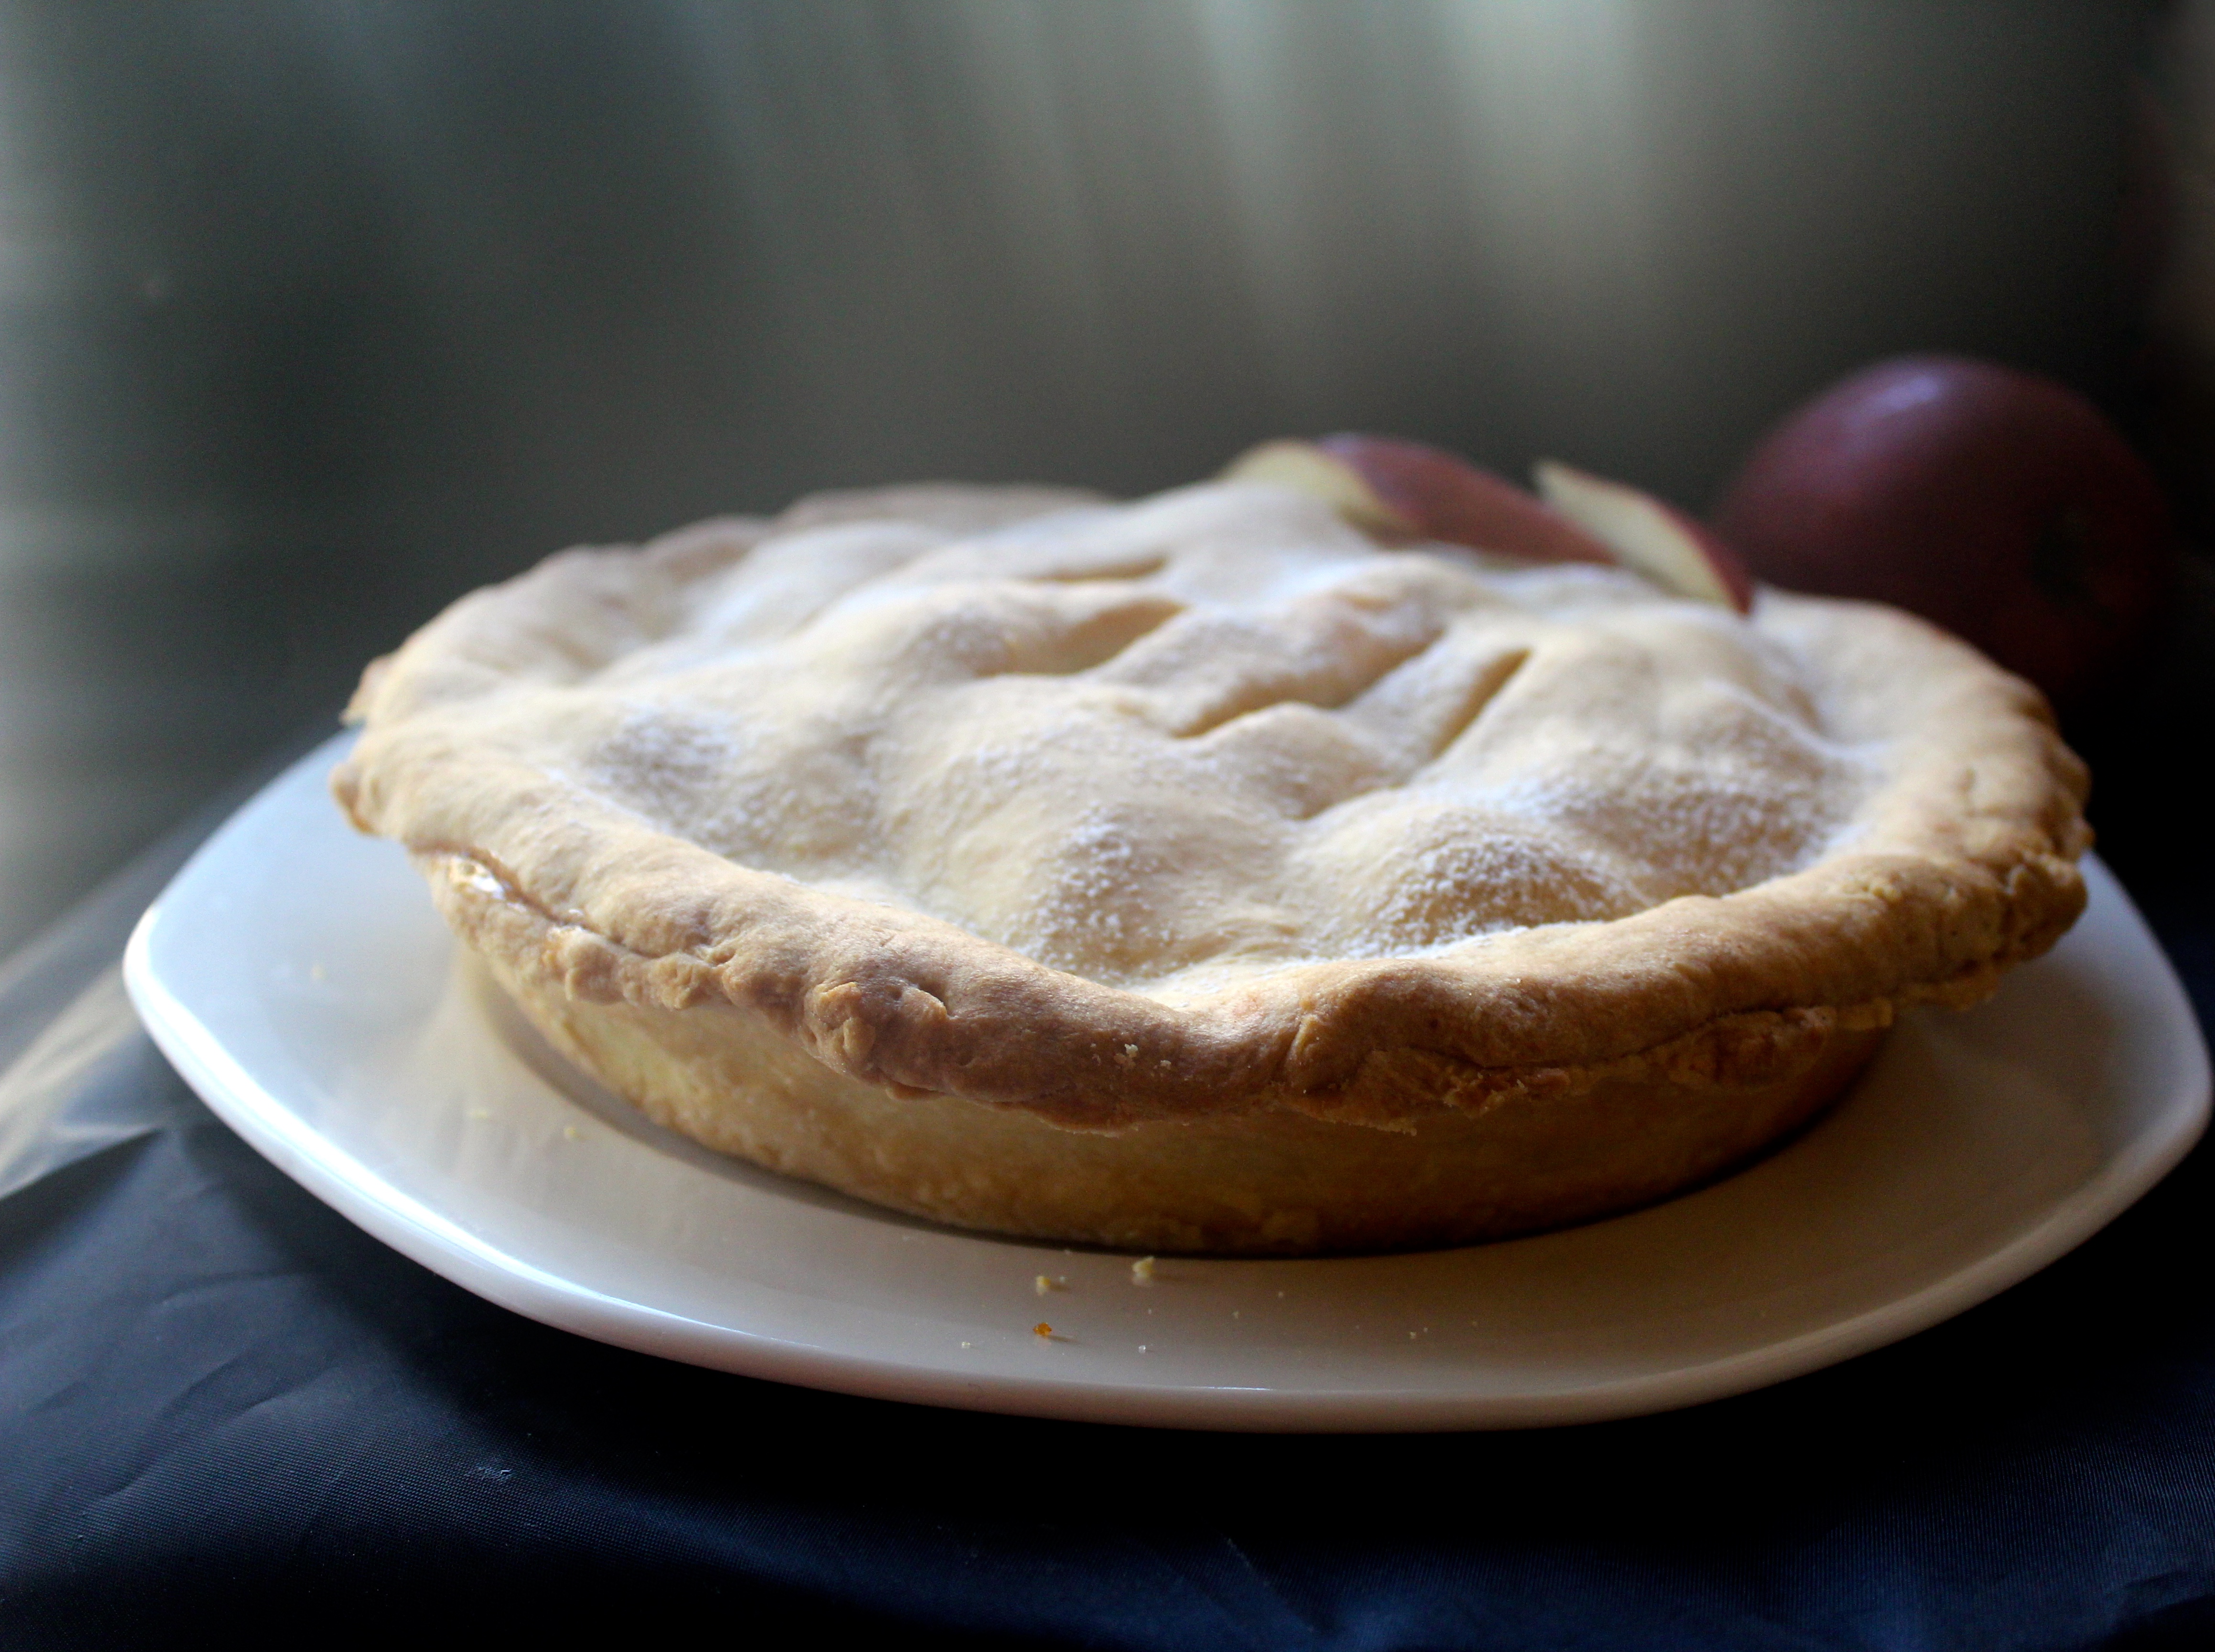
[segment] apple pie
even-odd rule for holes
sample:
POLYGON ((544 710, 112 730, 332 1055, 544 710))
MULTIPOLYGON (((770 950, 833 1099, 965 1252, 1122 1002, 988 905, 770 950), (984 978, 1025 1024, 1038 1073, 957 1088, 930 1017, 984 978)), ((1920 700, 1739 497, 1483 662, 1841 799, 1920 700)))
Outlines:
POLYGON ((2034 691, 1930 625, 1882 607, 1761 591, 1745 613, 1592 561, 1532 562, 1373 532, 1300 488, 1233 479, 1126 503, 1049 488, 922 487, 818 496, 774 519, 710 521, 636 549, 573 550, 457 603, 365 675, 334 793, 356 825, 405 845, 450 924, 554 1046, 656 1121, 718 1149, 908 1213, 1001 1232, 1163 1251, 1296 1254, 1468 1243, 1574 1222, 1655 1200, 1724 1173, 1806 1122, 1852 1079, 1904 1005, 1967 1005, 2058 937, 2082 909, 2084 777, 2034 691))

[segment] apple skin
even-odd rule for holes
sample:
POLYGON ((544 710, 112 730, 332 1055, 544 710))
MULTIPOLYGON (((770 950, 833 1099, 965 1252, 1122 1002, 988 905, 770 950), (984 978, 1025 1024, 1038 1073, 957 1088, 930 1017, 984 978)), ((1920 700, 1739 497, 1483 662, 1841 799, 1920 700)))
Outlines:
POLYGON ((1756 595, 1752 577, 1734 551, 1711 529, 1663 500, 1626 484, 1587 473, 1555 461, 1540 461, 1535 474, 1543 501, 1607 545, 1616 560, 1669 592, 1750 612, 1756 595))
POLYGON ((1446 451, 1402 438, 1350 433, 1320 437, 1313 445, 1350 467, 1388 508, 1414 525, 1425 537, 1543 562, 1611 562, 1616 560, 1607 546, 1560 513, 1505 479, 1446 451))
POLYGON ((1240 454, 1222 473, 1224 479, 1266 482, 1310 494, 1333 505, 1347 520, 1386 542, 1431 540, 1540 562, 1580 562, 1627 567, 1671 593, 1748 611, 1753 588, 1737 557, 1706 525, 1639 489, 1549 462, 1538 466, 1543 500, 1449 451, 1402 438, 1345 433, 1310 440, 1279 438, 1240 454))
POLYGON ((1343 519, 1372 536, 1390 541, 1428 537, 1420 522, 1387 501, 1353 464, 1325 450, 1320 443, 1296 437, 1269 439, 1238 455, 1220 474, 1223 480, 1266 482, 1312 496, 1333 506, 1343 519))
POLYGON ((1760 578, 1789 589, 1891 603, 1946 627, 2065 704, 2096 686, 2123 658, 2158 604, 2173 556, 2166 506, 2152 471, 2090 403, 2053 381, 1988 362, 1947 356, 1914 356, 1884 361, 1848 378, 1787 417, 1756 448, 1726 494, 1715 525, 1760 578))

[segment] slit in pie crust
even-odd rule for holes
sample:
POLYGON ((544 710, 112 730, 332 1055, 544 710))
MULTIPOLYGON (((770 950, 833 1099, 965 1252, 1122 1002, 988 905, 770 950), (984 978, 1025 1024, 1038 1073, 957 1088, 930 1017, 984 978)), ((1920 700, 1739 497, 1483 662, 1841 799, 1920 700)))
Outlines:
POLYGON ((1840 1093, 1905 1004, 1973 1003, 2081 911, 2084 777, 2034 691, 1927 624, 1885 608, 1762 591, 1750 615, 1670 597, 1623 570, 1377 544, 1312 498, 1264 483, 1212 483, 1128 503, 1040 488, 930 487, 819 496, 776 519, 708 522, 638 549, 574 550, 456 605, 366 673, 353 710, 364 729, 333 785, 355 824, 406 845, 449 921, 552 1043, 653 1117, 710 1145, 908 1212, 987 1230, 1157 1251, 1303 1253, 1470 1243, 1590 1219, 1695 1186, 1770 1146, 1840 1093))

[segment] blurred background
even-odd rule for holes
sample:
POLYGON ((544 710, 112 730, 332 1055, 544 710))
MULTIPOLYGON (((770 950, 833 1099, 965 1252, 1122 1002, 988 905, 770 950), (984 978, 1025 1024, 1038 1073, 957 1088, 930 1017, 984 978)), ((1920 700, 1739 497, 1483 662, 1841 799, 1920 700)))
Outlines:
POLYGON ((1764 425, 1844 370, 1903 349, 1969 351, 2056 374, 2101 402, 2161 458, 2191 528, 2205 530, 2215 335, 2215 27, 2208 4, 1617 0, 819 0, 793 3, 101 3, 0 4, 0 954, 272 747, 328 728, 360 666, 458 593, 571 542, 630 540, 710 513, 771 508, 807 488, 928 476, 1073 481, 1134 493, 1201 476, 1264 435, 1357 427, 1416 434, 1512 472, 1555 454, 1704 507, 1764 425))

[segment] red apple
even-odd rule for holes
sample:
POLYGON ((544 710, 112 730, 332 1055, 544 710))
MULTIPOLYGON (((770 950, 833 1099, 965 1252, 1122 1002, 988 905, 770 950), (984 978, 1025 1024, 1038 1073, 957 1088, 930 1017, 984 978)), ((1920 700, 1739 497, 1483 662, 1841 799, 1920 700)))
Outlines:
POLYGON ((1990 363, 1936 355, 1887 360, 1847 378, 1787 418, 1757 448, 1727 494, 1716 525, 1761 577, 1787 588, 1891 602, 1947 627, 2060 701, 2085 691, 2114 665, 2152 614, 2171 558, 2166 507, 2153 474, 2096 408, 2056 382, 1990 363))
POLYGON ((1671 592, 1747 611, 1752 602, 1753 583, 1733 551, 1711 530, 1670 504, 1638 489, 1551 461, 1541 461, 1535 476, 1545 501, 1589 531, 1613 551, 1615 560, 1671 592))

